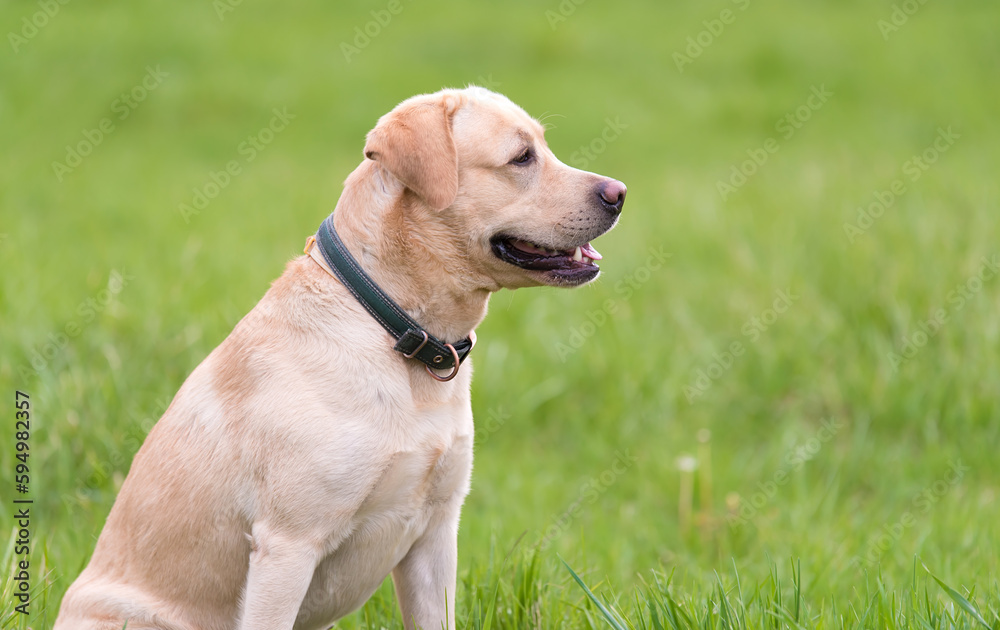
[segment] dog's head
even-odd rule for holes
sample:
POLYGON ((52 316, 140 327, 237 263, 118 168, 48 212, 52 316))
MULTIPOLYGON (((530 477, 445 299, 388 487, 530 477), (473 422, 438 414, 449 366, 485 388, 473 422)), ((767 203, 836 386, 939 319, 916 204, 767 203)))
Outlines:
POLYGON ((483 286, 512 288, 542 285, 579 285, 593 280, 600 273, 595 261, 602 258, 589 242, 611 229, 617 223, 627 191, 623 182, 576 169, 560 162, 546 144, 542 125, 505 97, 476 86, 463 90, 448 90, 408 99, 382 118, 368 136, 364 153, 405 187, 407 212, 419 215, 419 221, 409 221, 433 236, 435 246, 451 250, 446 259, 464 268, 449 270, 484 280, 483 286))

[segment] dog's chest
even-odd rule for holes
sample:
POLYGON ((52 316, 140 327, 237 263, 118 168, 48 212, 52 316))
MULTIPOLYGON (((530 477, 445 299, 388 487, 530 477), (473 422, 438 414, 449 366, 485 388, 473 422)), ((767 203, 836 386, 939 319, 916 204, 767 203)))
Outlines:
POLYGON ((396 452, 388 456, 352 519, 351 533, 337 548, 320 562, 300 611, 295 628, 327 627, 329 622, 361 606, 433 522, 443 519, 457 518, 461 503, 468 491, 472 462, 472 435, 461 435, 448 442, 440 442, 396 452))
POLYGON ((384 519, 412 519, 433 510, 435 506, 447 501, 460 491, 464 494, 471 468, 472 446, 469 436, 460 436, 449 444, 438 444, 414 450, 399 451, 391 455, 356 514, 356 521, 363 522, 384 519))

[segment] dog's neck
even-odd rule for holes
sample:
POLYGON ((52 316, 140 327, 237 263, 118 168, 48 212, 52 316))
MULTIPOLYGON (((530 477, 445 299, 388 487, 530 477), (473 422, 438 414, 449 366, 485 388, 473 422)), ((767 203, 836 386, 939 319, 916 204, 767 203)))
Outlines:
POLYGON ((485 317, 491 290, 476 284, 475 279, 454 272, 466 267, 454 245, 455 238, 429 215, 435 211, 426 207, 373 161, 367 160, 348 177, 334 215, 334 225, 342 241, 364 270, 392 299, 429 332, 445 342, 455 342, 468 336, 485 317))

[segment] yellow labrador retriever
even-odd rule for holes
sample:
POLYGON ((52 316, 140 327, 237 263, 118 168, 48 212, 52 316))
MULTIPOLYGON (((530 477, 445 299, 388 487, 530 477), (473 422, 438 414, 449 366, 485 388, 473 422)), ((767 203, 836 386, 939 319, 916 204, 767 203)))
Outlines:
POLYGON ((542 126, 502 95, 475 87, 412 97, 381 118, 367 138, 364 162, 348 177, 330 226, 370 284, 378 287, 422 329, 401 349, 382 320, 337 277, 327 250, 312 241, 222 344, 194 370, 138 452, 89 563, 64 597, 55 629, 59 630, 164 630, 260 630, 321 629, 361 606, 391 572, 406 628, 455 628, 456 538, 461 505, 469 489, 473 443, 470 397, 471 366, 456 351, 485 316, 490 294, 500 289, 542 285, 577 286, 597 277, 599 255, 588 243, 616 225, 627 192, 624 183, 563 165, 546 145, 542 126), (446 353, 415 348, 430 338, 446 353))

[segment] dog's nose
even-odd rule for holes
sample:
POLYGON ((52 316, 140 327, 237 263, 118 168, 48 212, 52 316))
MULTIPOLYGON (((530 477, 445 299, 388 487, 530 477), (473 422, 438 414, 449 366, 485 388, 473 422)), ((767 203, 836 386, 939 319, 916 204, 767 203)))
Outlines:
POLYGON ((627 193, 627 188, 624 183, 616 180, 607 180, 601 185, 600 192, 601 200, 608 211, 616 214, 620 213, 627 193))

